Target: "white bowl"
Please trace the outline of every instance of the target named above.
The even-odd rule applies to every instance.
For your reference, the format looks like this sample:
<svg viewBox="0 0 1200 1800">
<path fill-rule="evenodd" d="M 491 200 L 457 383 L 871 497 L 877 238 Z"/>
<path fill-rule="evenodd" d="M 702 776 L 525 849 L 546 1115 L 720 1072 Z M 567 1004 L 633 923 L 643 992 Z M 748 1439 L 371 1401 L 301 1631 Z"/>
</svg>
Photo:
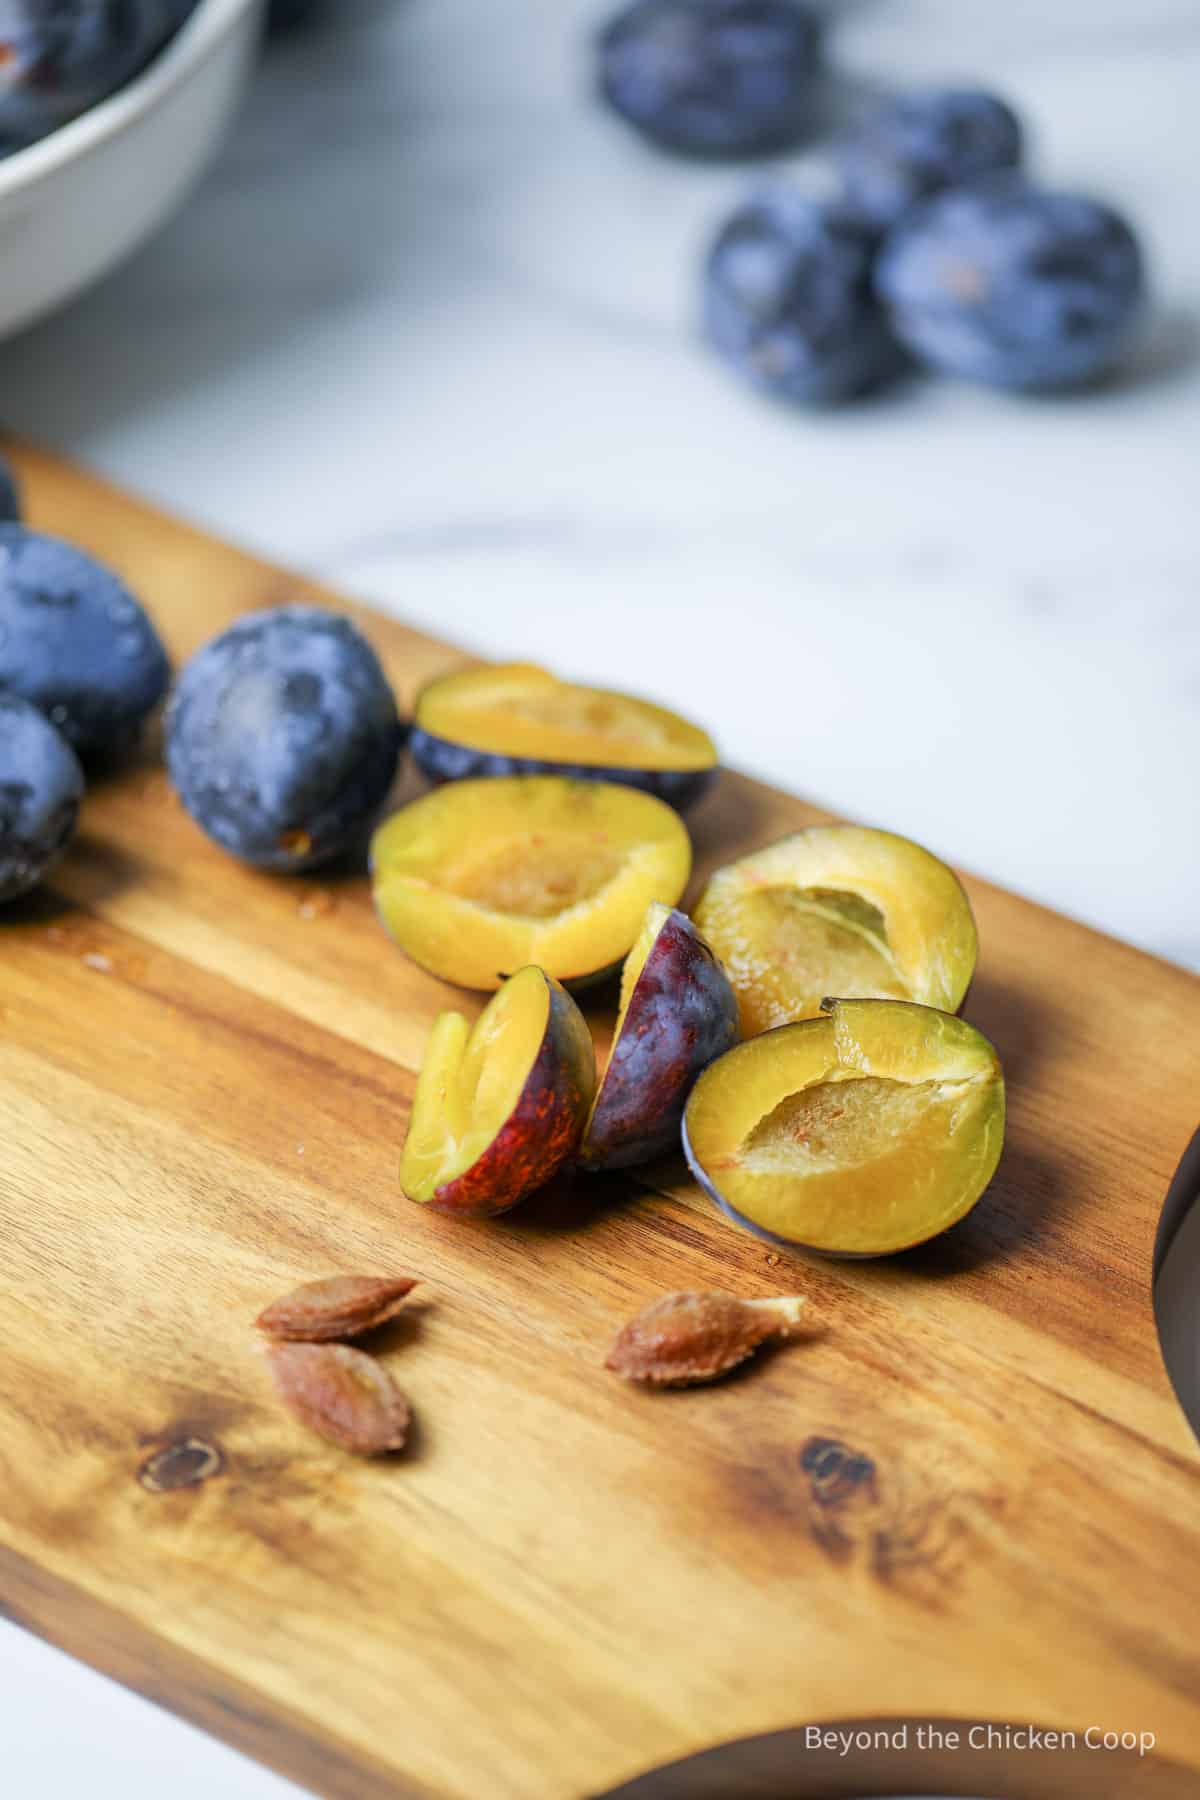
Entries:
<svg viewBox="0 0 1200 1800">
<path fill-rule="evenodd" d="M 128 254 L 169 215 L 207 164 L 222 138 L 250 70 L 266 0 L 201 0 L 184 26 L 138 78 L 34 145 L 0 160 L 0 336 L 8 335 L 77 294 Z"/>
</svg>

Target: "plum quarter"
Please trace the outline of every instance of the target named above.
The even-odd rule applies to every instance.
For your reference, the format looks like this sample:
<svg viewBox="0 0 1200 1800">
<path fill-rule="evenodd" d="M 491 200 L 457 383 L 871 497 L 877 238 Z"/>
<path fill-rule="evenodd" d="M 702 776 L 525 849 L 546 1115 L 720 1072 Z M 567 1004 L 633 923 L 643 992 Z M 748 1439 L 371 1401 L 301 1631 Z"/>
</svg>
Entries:
<svg viewBox="0 0 1200 1800">
<path fill-rule="evenodd" d="M 761 1236 L 833 1255 L 862 1257 L 897 1252 L 935 1236 L 963 1218 L 985 1190 L 999 1161 L 1004 1136 L 1005 1098 L 1002 1072 L 992 1045 L 968 1022 L 934 1009 L 898 1001 L 828 1001 L 823 1015 L 762 1034 L 719 1058 L 698 1080 L 684 1112 L 684 1150 L 694 1176 L 728 1216 Z"/>
<path fill-rule="evenodd" d="M 629 1167 L 678 1148 L 683 1109 L 694 1082 L 704 1068 L 738 1041 L 738 1004 L 725 972 L 690 920 L 678 910 L 656 903 L 649 908 L 643 928 L 623 967 L 620 1001 L 612 1052 L 594 1103 L 580 1154 L 580 1163 L 595 1170 Z"/>
<path fill-rule="evenodd" d="M 715 780 L 718 758 L 711 738 L 699 727 L 667 709 L 629 695 L 567 683 L 534 664 L 507 664 L 456 671 L 433 680 L 419 694 L 411 750 L 418 767 L 434 782 L 476 777 L 550 773 L 615 782 L 650 792 L 682 810 L 699 798 Z"/>
<path fill-rule="evenodd" d="M 375 832 L 371 858 L 376 905 L 386 930 L 414 962 L 463 988 L 496 989 L 509 972 L 534 963 L 561 981 L 583 985 L 612 971 L 630 951 L 651 901 L 675 904 L 686 886 L 691 864 L 690 838 L 676 813 L 662 801 L 632 788 L 553 776 L 517 776 L 456 782 L 430 792 L 395 813 Z"/>
<path fill-rule="evenodd" d="M 488 1217 L 504 1212 L 551 1179 L 577 1149 L 595 1089 L 595 1053 L 588 1027 L 573 999 L 539 968 L 525 967 L 510 978 L 488 1004 L 472 1030 L 461 1013 L 446 1011 L 436 1019 L 419 1077 L 399 1174 L 407 1198 L 462 1217 Z"/>
<path fill-rule="evenodd" d="M 967 897 L 953 872 L 929 852 L 901 837 L 866 827 L 813 826 L 722 868 L 711 878 L 694 913 L 697 926 L 725 967 L 739 999 L 743 1037 L 817 1014 L 825 995 L 908 1000 L 955 1012 L 966 994 L 978 954 L 976 929 Z"/>
</svg>

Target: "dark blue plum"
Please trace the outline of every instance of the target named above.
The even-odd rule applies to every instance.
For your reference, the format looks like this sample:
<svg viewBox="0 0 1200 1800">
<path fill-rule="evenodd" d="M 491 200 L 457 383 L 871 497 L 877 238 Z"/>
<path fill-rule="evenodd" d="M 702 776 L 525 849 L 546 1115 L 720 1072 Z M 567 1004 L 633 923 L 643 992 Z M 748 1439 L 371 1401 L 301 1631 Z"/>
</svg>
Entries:
<svg viewBox="0 0 1200 1800">
<path fill-rule="evenodd" d="M 14 476 L 7 462 L 0 456 L 0 523 L 20 520 L 20 495 Z"/>
<path fill-rule="evenodd" d="M 250 614 L 194 655 L 179 677 L 166 714 L 166 751 L 169 774 L 186 808 L 211 838 L 229 852 L 260 867 L 290 872 L 314 866 L 342 851 L 374 815 L 392 784 L 403 735 L 393 695 L 373 650 L 349 621 L 322 608 L 291 606 Z"/>
<path fill-rule="evenodd" d="M 820 55 L 820 29 L 811 11 L 791 0 L 636 0 L 603 28 L 598 41 L 599 85 L 602 95 L 619 114 L 656 144 L 693 155 L 734 156 L 766 152 L 792 145 L 809 127 Z"/>
<path fill-rule="evenodd" d="M 1018 167 L 1022 156 L 1022 133 L 1018 117 L 1004 101 L 983 90 L 941 88 L 901 94 L 878 108 L 836 150 L 846 206 L 878 230 L 887 230 L 918 203 L 949 187 L 963 186 L 997 172 Z"/>
<path fill-rule="evenodd" d="M 761 390 L 790 402 L 819 406 L 840 402 L 873 387 L 897 369 L 901 359 L 871 289 L 874 238 L 855 221 L 805 195 L 780 187 L 751 198 L 724 224 L 709 253 L 704 271 L 704 320 L 708 339 L 735 368 Z"/>
<path fill-rule="evenodd" d="M 79 549 L 15 523 L 0 524 L 0 691 L 18 694 L 39 708 L 81 754 L 120 749 L 135 741 L 144 720 L 163 697 L 170 677 L 166 653 L 145 611 L 111 571 Z"/>
<path fill-rule="evenodd" d="M 905 219 L 886 240 L 876 269 L 877 286 L 898 337 L 922 360 L 941 371 L 999 387 L 1030 390 L 1067 388 L 1094 380 L 1117 360 L 1137 320 L 1146 292 L 1142 256 L 1132 229 L 1115 212 L 1087 198 L 1031 188 L 1015 178 L 943 193 Z"/>
<path fill-rule="evenodd" d="M 194 0 L 6 0 L 0 8 L 0 155 L 33 143 L 124 85 L 140 71 L 194 7 Z"/>
<path fill-rule="evenodd" d="M 0 694 L 0 902 L 7 902 L 36 886 L 73 834 L 84 791 L 84 780 L 78 760 L 62 736 L 36 708 L 15 696 Z"/>
</svg>

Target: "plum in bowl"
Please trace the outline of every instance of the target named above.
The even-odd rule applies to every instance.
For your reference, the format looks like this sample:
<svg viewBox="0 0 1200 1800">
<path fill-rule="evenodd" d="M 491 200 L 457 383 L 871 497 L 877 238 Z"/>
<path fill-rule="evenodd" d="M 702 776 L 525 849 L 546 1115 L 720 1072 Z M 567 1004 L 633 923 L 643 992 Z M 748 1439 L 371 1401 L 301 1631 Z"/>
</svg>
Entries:
<svg viewBox="0 0 1200 1800">
<path fill-rule="evenodd" d="M 892 833 L 848 824 L 808 827 L 721 868 L 712 876 L 694 911 L 696 925 L 724 966 L 739 1000 L 743 1037 L 818 1014 L 825 995 L 906 1000 L 956 1012 L 965 998 L 976 963 L 978 939 L 969 901 L 955 874 L 927 849 Z"/>
</svg>

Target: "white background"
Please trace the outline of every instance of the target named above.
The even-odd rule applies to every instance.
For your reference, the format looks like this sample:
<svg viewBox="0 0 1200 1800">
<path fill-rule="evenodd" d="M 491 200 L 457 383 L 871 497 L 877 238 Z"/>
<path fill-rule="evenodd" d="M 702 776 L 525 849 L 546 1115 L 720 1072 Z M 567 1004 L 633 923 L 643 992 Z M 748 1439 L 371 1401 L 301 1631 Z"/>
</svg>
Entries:
<svg viewBox="0 0 1200 1800">
<path fill-rule="evenodd" d="M 338 26 L 275 49 L 219 166 L 169 229 L 103 288 L 0 350 L 0 408 L 7 423 L 89 462 L 208 525 L 470 644 L 672 699 L 714 728 L 730 760 L 858 817 L 913 833 L 955 860 L 1176 959 L 1199 967 L 1197 771 L 1200 767 L 1199 332 L 1200 8 L 1182 0 L 843 0 L 833 41 L 841 108 L 866 86 L 947 76 L 987 79 L 1023 106 L 1046 174 L 1115 199 L 1145 229 L 1159 305 L 1134 365 L 1101 393 L 1040 403 L 919 382 L 835 416 L 797 417 L 760 403 L 714 365 L 694 337 L 696 255 L 746 175 L 657 159 L 588 102 L 585 24 L 598 9 L 561 0 L 338 1 Z M 16 1631 L 0 1629 L 0 1728 L 6 1794 L 266 1798 L 292 1789 Z"/>
</svg>

